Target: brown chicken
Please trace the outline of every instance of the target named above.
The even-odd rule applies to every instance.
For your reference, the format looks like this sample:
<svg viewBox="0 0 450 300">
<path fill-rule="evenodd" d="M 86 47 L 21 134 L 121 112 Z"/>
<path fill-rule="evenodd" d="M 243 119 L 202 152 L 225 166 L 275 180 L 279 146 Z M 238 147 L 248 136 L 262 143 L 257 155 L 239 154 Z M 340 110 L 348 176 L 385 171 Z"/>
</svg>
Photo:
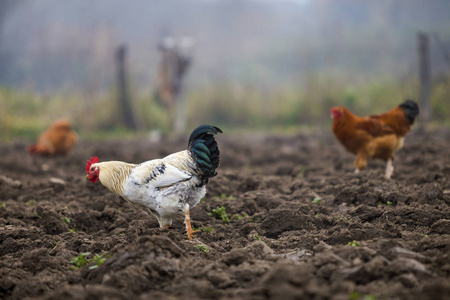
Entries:
<svg viewBox="0 0 450 300">
<path fill-rule="evenodd" d="M 394 169 L 392 163 L 395 151 L 402 148 L 406 134 L 410 131 L 410 127 L 414 122 L 416 117 L 419 113 L 419 107 L 413 100 L 407 100 L 386 113 L 365 117 L 360 117 L 354 114 L 344 107 L 332 107 L 330 116 L 334 119 L 332 129 L 335 136 L 344 147 L 350 152 L 357 155 L 354 163 L 356 167 L 355 174 L 366 167 L 368 159 L 373 158 L 378 158 L 383 160 L 387 163 L 386 166 L 385 176 L 388 180 L 392 175 Z"/>
<path fill-rule="evenodd" d="M 28 147 L 28 151 L 33 154 L 56 155 L 60 154 L 64 155 L 70 152 L 77 140 L 78 136 L 72 129 L 69 121 L 65 119 L 59 119 L 52 124 L 51 127 L 40 135 L 36 144 Z"/>
</svg>

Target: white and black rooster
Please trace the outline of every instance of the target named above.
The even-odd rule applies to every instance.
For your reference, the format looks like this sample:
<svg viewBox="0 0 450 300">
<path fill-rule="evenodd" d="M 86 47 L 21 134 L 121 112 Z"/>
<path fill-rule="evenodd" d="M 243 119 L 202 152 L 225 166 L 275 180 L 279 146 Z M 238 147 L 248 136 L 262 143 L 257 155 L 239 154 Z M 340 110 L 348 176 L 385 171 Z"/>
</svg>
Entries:
<svg viewBox="0 0 450 300">
<path fill-rule="evenodd" d="M 220 160 L 219 155 L 220 153 L 214 135 L 222 132 L 222 130 L 212 125 L 201 125 L 192 132 L 188 144 L 188 149 L 172 154 L 161 159 L 150 160 L 139 164 L 134 164 L 117 161 L 100 162 L 96 156 L 90 158 L 86 166 L 87 178 L 94 183 L 100 179 L 101 183 L 111 191 L 131 202 L 147 208 L 157 218 L 161 228 L 167 228 L 171 226 L 173 218 L 177 215 L 184 215 L 188 239 L 193 239 L 193 233 L 198 232 L 192 230 L 190 220 L 190 208 L 195 207 L 206 194 L 206 185 L 211 177 L 216 176 Z"/>
</svg>

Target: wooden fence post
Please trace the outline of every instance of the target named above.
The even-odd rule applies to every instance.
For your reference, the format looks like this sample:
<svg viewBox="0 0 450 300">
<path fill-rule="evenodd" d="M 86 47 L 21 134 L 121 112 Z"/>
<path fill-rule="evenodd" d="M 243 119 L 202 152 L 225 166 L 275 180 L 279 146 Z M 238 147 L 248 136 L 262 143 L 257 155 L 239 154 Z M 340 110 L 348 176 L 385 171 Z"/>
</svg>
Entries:
<svg viewBox="0 0 450 300">
<path fill-rule="evenodd" d="M 171 128 L 176 134 L 180 134 L 184 132 L 186 128 L 187 116 L 187 107 L 185 99 L 183 97 L 183 80 L 191 62 L 190 49 L 192 42 L 183 42 L 183 39 L 177 40 L 170 37 L 164 40 L 159 46 L 159 50 L 162 51 L 161 61 L 158 73 L 158 85 L 156 94 L 159 101 L 166 107 Z M 188 37 L 187 40 L 191 41 Z"/>
<path fill-rule="evenodd" d="M 122 118 L 123 123 L 127 128 L 135 130 L 136 129 L 136 125 L 133 114 L 130 99 L 128 93 L 127 81 L 126 74 L 126 66 L 125 62 L 126 56 L 126 45 L 122 45 L 117 48 L 116 53 L 116 59 L 118 82 L 118 96 L 119 106 L 121 110 Z"/>
<path fill-rule="evenodd" d="M 421 127 L 426 129 L 431 116 L 430 90 L 431 90 L 430 76 L 431 72 L 430 71 L 429 48 L 429 38 L 427 34 L 419 31 L 418 36 L 418 51 L 419 67 L 420 89 L 420 105 Z"/>
</svg>

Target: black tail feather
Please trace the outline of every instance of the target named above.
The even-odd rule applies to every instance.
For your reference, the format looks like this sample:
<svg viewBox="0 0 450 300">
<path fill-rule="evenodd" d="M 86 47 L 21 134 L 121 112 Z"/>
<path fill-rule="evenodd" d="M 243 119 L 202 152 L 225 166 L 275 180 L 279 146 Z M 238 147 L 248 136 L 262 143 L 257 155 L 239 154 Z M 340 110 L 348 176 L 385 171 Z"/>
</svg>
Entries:
<svg viewBox="0 0 450 300">
<path fill-rule="evenodd" d="M 398 106 L 404 111 L 404 112 L 410 124 L 413 124 L 415 120 L 415 119 L 419 114 L 419 108 L 416 102 L 415 102 L 411 100 L 407 100 Z"/>
<path fill-rule="evenodd" d="M 208 179 L 217 175 L 216 169 L 219 167 L 220 161 L 220 152 L 216 141 L 214 135 L 219 133 L 223 133 L 221 129 L 217 127 L 210 125 L 201 125 L 194 130 L 191 134 L 188 144 L 188 150 L 190 151 L 196 162 L 198 167 L 202 173 L 202 184 L 208 183 Z"/>
</svg>

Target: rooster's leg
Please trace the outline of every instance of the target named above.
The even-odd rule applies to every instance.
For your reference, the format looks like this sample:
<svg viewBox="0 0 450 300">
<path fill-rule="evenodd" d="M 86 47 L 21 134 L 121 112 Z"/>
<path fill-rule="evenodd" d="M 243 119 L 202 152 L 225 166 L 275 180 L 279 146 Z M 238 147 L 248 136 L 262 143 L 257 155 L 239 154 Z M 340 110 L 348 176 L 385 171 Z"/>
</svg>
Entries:
<svg viewBox="0 0 450 300">
<path fill-rule="evenodd" d="M 192 240 L 193 236 L 193 234 L 199 232 L 199 230 L 197 230 L 193 231 L 191 225 L 190 216 L 190 212 L 188 211 L 185 216 L 185 221 L 187 233 L 189 240 Z"/>
<path fill-rule="evenodd" d="M 385 177 L 386 179 L 390 179 L 393 173 L 394 169 L 392 162 L 392 159 L 388 159 L 386 165 Z"/>
</svg>

